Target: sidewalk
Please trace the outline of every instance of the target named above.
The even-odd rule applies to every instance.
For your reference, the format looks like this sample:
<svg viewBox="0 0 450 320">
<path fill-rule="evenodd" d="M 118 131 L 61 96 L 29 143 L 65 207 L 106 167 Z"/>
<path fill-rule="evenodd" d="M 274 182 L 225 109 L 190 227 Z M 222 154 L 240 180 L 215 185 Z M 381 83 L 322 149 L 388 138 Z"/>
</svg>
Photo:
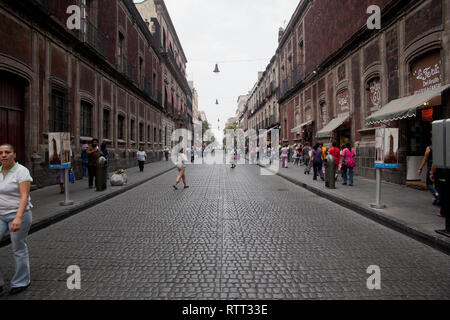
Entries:
<svg viewBox="0 0 450 320">
<path fill-rule="evenodd" d="M 313 169 L 310 175 L 305 175 L 303 166 L 297 167 L 290 162 L 288 168 L 282 169 L 280 161 L 280 168 L 277 175 L 312 192 L 379 222 L 389 227 L 406 234 L 416 239 L 446 252 L 450 252 L 450 238 L 446 237 L 435 232 L 435 230 L 445 230 L 445 219 L 437 216 L 440 208 L 432 205 L 432 195 L 427 191 L 423 191 L 396 184 L 383 182 L 381 189 L 381 203 L 386 205 L 386 209 L 378 210 L 370 208 L 370 204 L 375 202 L 376 181 L 356 176 L 354 178 L 354 187 L 342 186 L 343 178 L 339 176 L 335 189 L 329 189 L 325 187 L 325 182 L 320 179 L 313 181 Z"/>
<path fill-rule="evenodd" d="M 75 214 L 86 209 L 132 189 L 175 168 L 175 165 L 171 162 L 162 161 L 153 163 L 146 164 L 143 173 L 139 172 L 139 167 L 125 169 L 128 179 L 128 186 L 111 186 L 109 180 L 107 182 L 107 190 L 98 193 L 95 189 L 88 189 L 88 178 L 86 177 L 81 180 L 77 180 L 74 184 L 69 184 L 69 200 L 74 200 L 74 205 L 65 207 L 58 204 L 62 201 L 64 201 L 65 195 L 60 193 L 59 185 L 50 186 L 31 192 L 31 201 L 34 207 L 32 210 L 33 217 L 33 221 L 30 234 Z M 9 244 L 10 240 L 8 233 L 0 242 L 0 247 Z"/>
</svg>

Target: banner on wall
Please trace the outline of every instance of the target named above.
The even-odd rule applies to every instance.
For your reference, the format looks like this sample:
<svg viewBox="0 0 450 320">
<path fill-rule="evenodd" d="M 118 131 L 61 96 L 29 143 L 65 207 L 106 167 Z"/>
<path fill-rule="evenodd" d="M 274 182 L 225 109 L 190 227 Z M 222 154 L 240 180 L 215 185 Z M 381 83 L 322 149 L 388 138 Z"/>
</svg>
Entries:
<svg viewBox="0 0 450 320">
<path fill-rule="evenodd" d="M 55 133 L 48 133 L 49 145 L 49 157 L 50 169 L 62 169 L 71 168 L 71 158 L 70 137 L 70 133 L 66 132 L 62 133 L 60 132 Z"/>
<path fill-rule="evenodd" d="M 398 168 L 398 162 L 399 128 L 376 128 L 375 149 L 375 168 Z"/>
</svg>

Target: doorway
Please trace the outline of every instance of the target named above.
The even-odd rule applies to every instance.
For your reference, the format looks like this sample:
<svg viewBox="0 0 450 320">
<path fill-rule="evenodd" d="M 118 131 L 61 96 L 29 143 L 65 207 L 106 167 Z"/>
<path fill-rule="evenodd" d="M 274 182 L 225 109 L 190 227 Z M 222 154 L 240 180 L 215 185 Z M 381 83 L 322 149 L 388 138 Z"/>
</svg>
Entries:
<svg viewBox="0 0 450 320">
<path fill-rule="evenodd" d="M 26 82 L 13 74 L 6 72 L 0 72 L 0 144 L 9 143 L 15 147 L 17 156 L 16 160 L 21 163 L 25 161 L 24 138 L 24 101 Z"/>
</svg>

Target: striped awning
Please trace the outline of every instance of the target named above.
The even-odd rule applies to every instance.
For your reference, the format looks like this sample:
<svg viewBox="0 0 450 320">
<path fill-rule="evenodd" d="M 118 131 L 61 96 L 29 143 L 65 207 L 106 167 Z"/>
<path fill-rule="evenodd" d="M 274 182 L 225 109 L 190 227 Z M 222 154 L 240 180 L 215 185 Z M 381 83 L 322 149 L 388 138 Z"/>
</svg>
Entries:
<svg viewBox="0 0 450 320">
<path fill-rule="evenodd" d="M 404 119 L 416 116 L 416 112 L 417 108 L 423 106 L 425 102 L 429 101 L 438 96 L 444 91 L 450 88 L 450 85 L 446 85 L 435 89 L 430 90 L 420 93 L 402 98 L 391 101 L 379 110 L 367 118 L 365 120 L 366 124 L 374 124 L 388 122 L 396 120 Z"/>
<path fill-rule="evenodd" d="M 338 117 L 334 119 L 330 122 L 322 129 L 316 134 L 317 139 L 318 138 L 322 138 L 331 137 L 333 131 L 337 129 L 340 126 L 346 121 L 349 119 L 349 114 L 348 116 Z"/>
</svg>

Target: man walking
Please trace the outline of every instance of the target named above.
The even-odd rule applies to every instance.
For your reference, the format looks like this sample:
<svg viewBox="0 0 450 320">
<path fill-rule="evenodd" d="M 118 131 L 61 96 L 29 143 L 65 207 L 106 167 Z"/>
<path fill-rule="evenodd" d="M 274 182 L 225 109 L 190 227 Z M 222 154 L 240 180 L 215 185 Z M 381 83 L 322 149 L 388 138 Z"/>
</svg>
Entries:
<svg viewBox="0 0 450 320">
<path fill-rule="evenodd" d="M 97 138 L 92 140 L 92 145 L 88 148 L 87 152 L 88 158 L 88 167 L 89 183 L 89 187 L 91 190 L 94 186 L 94 176 L 96 180 L 96 164 L 98 159 L 103 155 L 98 146 L 99 142 Z"/>
</svg>

